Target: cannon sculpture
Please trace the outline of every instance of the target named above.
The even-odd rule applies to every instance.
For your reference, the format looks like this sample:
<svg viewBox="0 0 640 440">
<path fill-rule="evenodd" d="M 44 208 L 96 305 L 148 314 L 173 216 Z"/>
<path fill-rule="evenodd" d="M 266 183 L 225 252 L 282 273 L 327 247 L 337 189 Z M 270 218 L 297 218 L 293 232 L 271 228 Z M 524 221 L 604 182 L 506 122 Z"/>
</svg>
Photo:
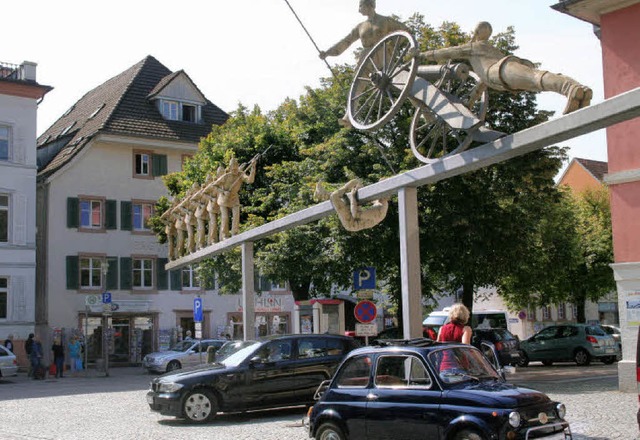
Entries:
<svg viewBox="0 0 640 440">
<path fill-rule="evenodd" d="M 388 35 L 378 42 L 362 59 L 356 69 L 348 97 L 347 115 L 354 128 L 366 131 L 376 130 L 390 120 L 408 99 L 416 108 L 410 128 L 410 143 L 412 151 L 416 158 L 425 163 L 431 163 L 444 157 L 464 151 L 474 142 L 487 143 L 502 137 L 504 133 L 490 129 L 485 122 L 488 103 L 488 89 L 466 63 L 448 63 L 444 65 L 420 65 L 415 57 L 417 44 L 412 36 L 403 30 Z"/>
</svg>

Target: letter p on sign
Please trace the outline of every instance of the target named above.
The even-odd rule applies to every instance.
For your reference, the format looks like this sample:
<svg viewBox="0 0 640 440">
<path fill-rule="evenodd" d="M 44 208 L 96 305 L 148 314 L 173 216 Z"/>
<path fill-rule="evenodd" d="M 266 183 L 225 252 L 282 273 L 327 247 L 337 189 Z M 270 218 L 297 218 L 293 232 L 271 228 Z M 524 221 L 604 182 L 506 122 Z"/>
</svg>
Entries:
<svg viewBox="0 0 640 440">
<path fill-rule="evenodd" d="M 366 267 L 354 271 L 354 289 L 357 290 L 371 290 L 375 289 L 376 285 L 376 275 L 374 267 Z"/>
</svg>

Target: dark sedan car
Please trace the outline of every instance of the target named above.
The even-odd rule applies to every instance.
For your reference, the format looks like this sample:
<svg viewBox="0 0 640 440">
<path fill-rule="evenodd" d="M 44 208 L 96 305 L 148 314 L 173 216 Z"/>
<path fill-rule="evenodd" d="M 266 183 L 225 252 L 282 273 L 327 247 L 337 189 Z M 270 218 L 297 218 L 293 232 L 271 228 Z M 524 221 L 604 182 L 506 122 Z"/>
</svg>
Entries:
<svg viewBox="0 0 640 440">
<path fill-rule="evenodd" d="M 484 352 L 486 350 L 482 345 L 483 342 L 492 345 L 497 355 L 500 365 L 516 365 L 520 360 L 520 345 L 519 341 L 509 330 L 500 328 L 482 329 L 473 329 L 472 344 Z"/>
<path fill-rule="evenodd" d="M 147 400 L 151 410 L 163 414 L 187 419 L 191 422 L 200 423 L 212 420 L 219 411 L 235 411 L 307 404 L 313 403 L 313 394 L 321 382 L 331 377 L 346 354 L 357 346 L 353 339 L 345 336 L 323 334 L 319 335 L 289 335 L 268 337 L 259 341 L 252 341 L 230 354 L 219 362 L 161 376 L 153 379 Z"/>
<path fill-rule="evenodd" d="M 360 348 L 351 352 L 340 366 L 329 385 L 319 387 L 320 400 L 310 409 L 306 421 L 310 437 L 320 440 L 395 439 L 411 440 L 424 439 L 459 440 L 528 439 L 563 440 L 572 438 L 568 422 L 564 421 L 565 411 L 564 405 L 551 400 L 543 393 L 509 384 L 478 349 L 469 345 L 438 343 L 425 340 L 417 347 L 415 341 L 402 345 Z"/>
</svg>

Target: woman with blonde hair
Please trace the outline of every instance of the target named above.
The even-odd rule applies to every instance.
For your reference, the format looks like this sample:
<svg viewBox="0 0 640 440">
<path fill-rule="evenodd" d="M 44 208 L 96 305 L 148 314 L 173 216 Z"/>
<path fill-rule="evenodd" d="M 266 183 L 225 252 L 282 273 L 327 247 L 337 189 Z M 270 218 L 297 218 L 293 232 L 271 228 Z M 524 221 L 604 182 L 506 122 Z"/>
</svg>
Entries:
<svg viewBox="0 0 640 440">
<path fill-rule="evenodd" d="M 466 344 L 471 344 L 472 328 L 467 325 L 470 317 L 470 313 L 467 307 L 460 303 L 456 303 L 449 309 L 449 322 L 441 327 L 438 333 L 437 342 L 460 342 Z"/>
</svg>

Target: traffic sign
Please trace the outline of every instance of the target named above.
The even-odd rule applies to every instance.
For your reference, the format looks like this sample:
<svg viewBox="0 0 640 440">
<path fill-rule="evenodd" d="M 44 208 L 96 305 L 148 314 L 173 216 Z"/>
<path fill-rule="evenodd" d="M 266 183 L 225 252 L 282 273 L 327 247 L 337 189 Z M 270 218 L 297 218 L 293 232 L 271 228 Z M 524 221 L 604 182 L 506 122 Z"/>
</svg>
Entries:
<svg viewBox="0 0 640 440">
<path fill-rule="evenodd" d="M 354 271 L 354 290 L 368 289 L 373 290 L 376 286 L 376 272 L 374 267 L 366 267 Z"/>
<path fill-rule="evenodd" d="M 364 300 L 357 303 L 354 309 L 354 315 L 357 320 L 362 323 L 368 323 L 376 319 L 377 313 L 377 307 L 372 301 Z"/>
<path fill-rule="evenodd" d="M 95 294 L 90 294 L 85 297 L 85 305 L 88 306 L 92 306 L 97 305 L 101 302 L 101 298 L 100 295 Z"/>
<path fill-rule="evenodd" d="M 104 304 L 108 304 L 112 302 L 112 296 L 110 292 L 106 292 L 102 293 L 102 303 Z"/>
<path fill-rule="evenodd" d="M 378 335 L 377 326 L 375 323 L 356 323 L 355 330 L 356 336 L 361 337 L 373 337 Z"/>
<path fill-rule="evenodd" d="M 202 298 L 198 297 L 197 296 L 194 300 L 193 308 L 194 312 L 194 321 L 197 322 L 202 322 L 203 320 L 203 305 Z"/>
</svg>

